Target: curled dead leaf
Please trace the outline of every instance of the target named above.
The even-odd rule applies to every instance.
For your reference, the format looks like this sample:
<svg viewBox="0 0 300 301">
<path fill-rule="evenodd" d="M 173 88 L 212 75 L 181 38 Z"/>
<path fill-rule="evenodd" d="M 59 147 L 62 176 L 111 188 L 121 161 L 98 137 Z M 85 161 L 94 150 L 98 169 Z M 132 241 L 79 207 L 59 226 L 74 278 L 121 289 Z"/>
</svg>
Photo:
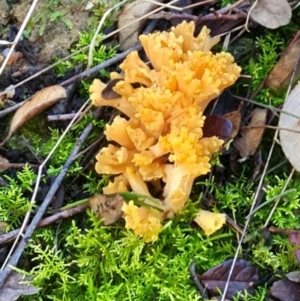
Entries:
<svg viewBox="0 0 300 301">
<path fill-rule="evenodd" d="M 25 277 L 22 275 L 14 271 L 12 271 L 0 289 L 0 301 L 13 301 L 17 300 L 20 296 L 25 295 L 23 296 L 36 294 L 36 293 L 41 289 L 36 287 L 31 284 L 27 284 L 23 281 L 30 282 L 31 278 L 27 276 Z"/>
<path fill-rule="evenodd" d="M 233 128 L 232 124 L 230 120 L 222 116 L 218 115 L 207 115 L 204 123 L 203 130 L 203 137 L 210 137 L 215 136 L 223 140 L 226 140 L 231 134 Z"/>
<path fill-rule="evenodd" d="M 224 115 L 224 117 L 231 121 L 232 125 L 232 130 L 230 134 L 227 139 L 229 140 L 234 139 L 237 135 L 240 129 L 241 119 L 241 109 L 243 105 L 243 102 L 241 102 L 237 110 L 230 112 Z"/>
<path fill-rule="evenodd" d="M 102 220 L 104 225 L 108 225 L 112 224 L 118 220 L 122 215 L 123 213 L 121 209 L 124 201 L 123 197 L 117 194 L 108 196 L 106 195 L 100 194 L 96 194 L 88 199 L 88 205 L 91 209 L 94 214 L 97 215 L 98 218 Z"/>
<path fill-rule="evenodd" d="M 251 121 L 249 125 L 245 127 L 240 131 L 241 137 L 236 139 L 232 144 L 237 148 L 239 152 L 241 157 L 244 158 L 254 154 L 261 141 L 265 129 L 263 125 L 266 125 L 267 115 L 267 109 L 257 108 L 253 111 Z"/>
<path fill-rule="evenodd" d="M 109 81 L 103 90 L 102 89 L 101 96 L 102 98 L 108 100 L 117 98 L 121 97 L 121 95 L 115 92 L 113 89 L 118 82 L 122 80 L 122 79 L 117 78 Z"/>
<path fill-rule="evenodd" d="M 273 68 L 269 74 L 265 82 L 265 86 L 276 91 L 283 91 L 287 87 L 289 83 L 298 59 L 300 51 L 300 30 L 299 30 L 289 45 L 283 53 L 280 59 Z M 295 78 L 299 78 L 300 74 L 300 66 L 299 64 L 295 74 Z"/>
<path fill-rule="evenodd" d="M 32 118 L 42 112 L 56 103 L 62 99 L 66 97 L 66 89 L 58 85 L 53 86 L 47 87 L 40 91 L 34 94 L 34 96 L 17 110 L 13 118 L 11 123 L 9 132 L 7 136 L 4 140 L 0 145 L 4 145 L 15 132 L 24 124 Z"/>
</svg>

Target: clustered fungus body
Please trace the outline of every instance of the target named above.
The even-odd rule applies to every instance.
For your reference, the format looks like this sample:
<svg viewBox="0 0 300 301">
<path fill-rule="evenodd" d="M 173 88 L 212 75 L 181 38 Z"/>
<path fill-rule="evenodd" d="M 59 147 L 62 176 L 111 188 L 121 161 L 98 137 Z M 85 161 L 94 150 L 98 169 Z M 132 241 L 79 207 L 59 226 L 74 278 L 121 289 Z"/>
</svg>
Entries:
<svg viewBox="0 0 300 301">
<path fill-rule="evenodd" d="M 204 26 L 198 36 L 194 37 L 195 24 L 183 22 L 176 27 L 171 28 L 170 32 L 159 32 L 139 37 L 150 64 L 143 62 L 137 52 L 131 52 L 120 65 L 123 74 L 111 73 L 111 80 L 118 79 L 112 89 L 117 97 L 108 100 L 103 98 L 101 93 L 107 85 L 96 78 L 90 87 L 90 99 L 95 106 L 111 106 L 123 113 L 124 117 L 116 116 L 111 124 L 107 126 L 104 132 L 108 141 L 114 142 L 101 149 L 96 157 L 97 161 L 95 168 L 98 173 L 115 175 L 114 180 L 102 191 L 107 194 L 130 191 L 150 197 L 149 184 L 161 193 L 161 211 L 148 207 L 139 207 L 131 201 L 124 203 L 122 208 L 127 228 L 132 230 L 146 241 L 155 241 L 162 228 L 162 221 L 181 211 L 189 198 L 194 180 L 198 176 L 207 174 L 211 170 L 210 159 L 219 150 L 224 142 L 216 137 L 203 137 L 202 129 L 205 119 L 203 112 L 209 102 L 219 96 L 223 90 L 234 83 L 240 75 L 241 68 L 235 64 L 231 54 L 224 52 L 214 54 L 209 50 L 219 42 L 219 37 L 209 37 L 210 30 Z"/>
</svg>

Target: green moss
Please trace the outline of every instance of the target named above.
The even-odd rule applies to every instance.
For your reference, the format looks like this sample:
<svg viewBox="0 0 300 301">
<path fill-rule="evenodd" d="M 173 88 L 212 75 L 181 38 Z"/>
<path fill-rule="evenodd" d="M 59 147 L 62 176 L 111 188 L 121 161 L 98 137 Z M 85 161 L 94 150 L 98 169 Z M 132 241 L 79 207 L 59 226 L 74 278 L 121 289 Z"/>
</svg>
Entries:
<svg viewBox="0 0 300 301">
<path fill-rule="evenodd" d="M 152 244 L 147 244 L 125 229 L 122 221 L 111 227 L 104 227 L 91 213 L 81 222 L 65 222 L 62 226 L 64 234 L 60 235 L 59 245 L 64 246 L 58 253 L 53 250 L 55 244 L 51 244 L 46 248 L 35 245 L 29 247 L 38 264 L 31 273 L 36 276 L 35 284 L 45 288 L 40 294 L 43 300 L 102 300 L 154 300 L 200 300 L 199 295 L 188 273 L 188 268 L 194 257 L 202 271 L 233 255 L 234 249 L 229 239 L 235 235 L 229 231 L 225 231 L 211 238 L 205 238 L 198 228 L 190 227 L 189 221 L 184 218 L 176 219 L 169 223 L 163 231 L 159 240 Z M 222 241 L 219 248 L 214 247 L 218 242 Z"/>
</svg>

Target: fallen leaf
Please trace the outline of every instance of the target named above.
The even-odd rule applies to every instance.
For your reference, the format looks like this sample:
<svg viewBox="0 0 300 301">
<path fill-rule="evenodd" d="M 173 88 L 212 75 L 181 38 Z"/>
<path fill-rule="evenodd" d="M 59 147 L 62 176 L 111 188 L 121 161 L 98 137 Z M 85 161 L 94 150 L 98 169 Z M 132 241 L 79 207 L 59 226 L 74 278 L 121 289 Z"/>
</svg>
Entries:
<svg viewBox="0 0 300 301">
<path fill-rule="evenodd" d="M 9 168 L 8 166 L 9 162 L 6 158 L 0 155 L 0 172 L 3 172 Z"/>
<path fill-rule="evenodd" d="M 205 119 L 205 120 L 203 128 L 203 137 L 211 137 L 215 136 L 223 140 L 225 140 L 231 135 L 233 127 L 231 121 L 224 117 L 219 115 L 207 115 Z"/>
<path fill-rule="evenodd" d="M 291 272 L 290 272 L 285 275 L 287 279 L 289 279 L 291 281 L 295 282 L 300 283 L 300 271 L 293 271 Z"/>
<path fill-rule="evenodd" d="M 13 301 L 17 300 L 20 296 L 25 295 L 32 295 L 37 293 L 37 292 L 41 289 L 36 287 L 31 284 L 26 284 L 23 282 L 30 282 L 32 278 L 25 276 L 27 277 L 24 277 L 20 274 L 14 271 L 12 271 L 0 289 L 0 301 Z"/>
<path fill-rule="evenodd" d="M 275 281 L 270 290 L 270 294 L 277 300 L 282 301 L 299 301 L 300 289 L 300 284 L 289 280 L 287 279 L 281 279 L 283 280 Z"/>
<path fill-rule="evenodd" d="M 256 108 L 253 112 L 249 126 L 246 126 L 240 131 L 241 137 L 236 139 L 233 144 L 238 150 L 242 158 L 247 157 L 254 154 L 261 141 L 265 128 L 258 126 L 263 126 L 266 124 L 267 116 L 267 109 Z"/>
<path fill-rule="evenodd" d="M 111 196 L 107 196 L 102 194 L 96 194 L 88 199 L 88 205 L 91 209 L 94 214 L 97 215 L 98 218 L 102 220 L 104 225 L 108 225 L 112 224 L 118 220 L 122 215 L 122 210 L 121 210 L 124 200 L 120 195 L 116 194 Z"/>
<path fill-rule="evenodd" d="M 102 98 L 108 100 L 117 98 L 121 97 L 121 95 L 115 92 L 113 89 L 118 82 L 122 80 L 122 79 L 117 78 L 109 81 L 103 90 L 102 89 L 101 96 Z"/>
<path fill-rule="evenodd" d="M 237 259 L 233 271 L 229 284 L 227 292 L 225 297 L 230 299 L 234 297 L 238 292 L 246 290 L 248 293 L 253 294 L 254 292 L 254 287 L 253 283 L 259 280 L 258 269 L 248 262 L 242 259 Z M 213 295 L 219 295 L 219 290 L 223 292 L 228 278 L 230 269 L 233 261 L 234 260 L 230 259 L 212 268 L 203 274 L 198 276 L 200 280 L 209 292 Z"/>
<path fill-rule="evenodd" d="M 243 102 L 241 102 L 237 110 L 230 112 L 224 115 L 224 117 L 231 121 L 233 127 L 231 133 L 228 137 L 227 140 L 229 140 L 234 139 L 237 135 L 240 129 L 241 119 L 241 109 L 243 105 Z"/>
<path fill-rule="evenodd" d="M 154 9 L 158 5 L 153 3 L 146 1 L 139 0 L 125 5 L 119 17 L 118 22 L 118 29 L 126 27 L 119 32 L 119 38 L 120 50 L 124 51 L 130 48 L 135 45 L 138 41 L 138 37 L 143 26 L 148 19 L 145 18 L 130 25 L 128 25 L 138 18 L 145 15 Z M 159 0 L 156 2 L 163 2 L 163 0 Z"/>
<path fill-rule="evenodd" d="M 32 118 L 53 105 L 62 99 L 66 97 L 66 89 L 58 85 L 45 88 L 39 92 L 35 93 L 33 97 L 18 109 L 12 119 L 9 132 L 7 136 L 4 140 L 0 145 L 0 146 L 4 145 L 15 132 L 24 124 Z"/>
<path fill-rule="evenodd" d="M 221 228 L 226 222 L 226 216 L 225 214 L 215 213 L 201 209 L 194 219 L 194 220 L 204 231 L 207 236 L 211 235 L 212 234 Z"/>
<path fill-rule="evenodd" d="M 255 1 L 255 5 L 250 12 L 250 16 L 254 21 L 267 28 L 274 29 L 286 25 L 290 22 L 292 14 L 291 8 L 287 0 L 258 0 L 260 1 Z"/>
<path fill-rule="evenodd" d="M 300 171 L 300 157 L 298 151 L 295 151 L 299 148 L 300 138 L 300 133 L 289 131 L 283 130 L 279 130 L 281 146 L 286 157 L 294 168 L 298 171 Z M 290 113 L 294 115 L 300 116 L 300 83 L 298 83 L 291 92 L 287 98 L 283 106 L 282 111 Z M 298 131 L 300 131 L 300 119 L 294 117 L 286 114 L 281 112 L 278 125 L 279 128 L 286 128 Z"/>
<path fill-rule="evenodd" d="M 289 83 L 298 59 L 300 51 L 300 29 L 295 36 L 281 56 L 280 60 L 276 64 L 270 72 L 265 82 L 265 86 L 276 91 L 283 91 L 287 87 Z M 299 64 L 295 74 L 295 78 L 299 78 L 300 74 L 300 66 Z"/>
</svg>

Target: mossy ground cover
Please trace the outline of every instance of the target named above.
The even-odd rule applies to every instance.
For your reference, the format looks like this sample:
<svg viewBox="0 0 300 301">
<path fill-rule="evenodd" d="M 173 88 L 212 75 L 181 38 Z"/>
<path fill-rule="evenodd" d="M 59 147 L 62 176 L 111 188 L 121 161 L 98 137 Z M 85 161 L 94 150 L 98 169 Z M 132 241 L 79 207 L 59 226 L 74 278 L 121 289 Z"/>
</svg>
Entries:
<svg viewBox="0 0 300 301">
<path fill-rule="evenodd" d="M 21 300 L 61 300 L 65 301 L 104 300 L 202 300 L 190 277 L 188 268 L 195 258 L 198 273 L 203 272 L 229 258 L 234 256 L 237 245 L 237 235 L 231 228 L 226 227 L 207 238 L 202 231 L 192 223 L 192 219 L 201 203 L 203 193 L 207 187 L 209 193 L 215 200 L 210 209 L 216 212 L 225 212 L 231 217 L 235 217 L 238 224 L 243 227 L 257 187 L 257 181 L 249 182 L 253 172 L 253 158 L 238 165 L 238 173 L 229 177 L 220 183 L 214 175 L 210 181 L 205 177 L 196 180 L 190 201 L 183 212 L 164 225 L 164 229 L 155 243 L 146 243 L 125 228 L 123 219 L 111 226 L 104 226 L 90 211 L 37 230 L 27 246 L 19 267 L 34 277 L 34 284 L 42 288 L 38 295 L 27 297 L 22 297 Z M 287 163 L 267 174 L 264 180 L 264 191 L 262 202 L 273 200 L 254 214 L 247 233 L 246 240 L 239 255 L 260 267 L 263 275 L 272 272 L 287 272 L 299 268 L 293 252 L 296 247 L 291 245 L 286 237 L 276 234 L 270 238 L 263 235 L 262 228 L 276 199 L 281 193 L 291 168 Z M 252 43 L 252 50 L 241 57 L 238 62 L 243 68 L 243 73 L 252 76 L 252 84 L 250 88 L 253 92 L 270 71 L 287 45 L 291 37 L 296 31 L 296 21 L 292 21 L 289 25 L 275 31 L 257 28 L 240 38 L 229 50 L 234 51 L 240 46 L 237 55 L 244 51 L 245 39 Z M 3 176 L 10 186 L 0 187 L 0 220 L 8 223 L 10 230 L 18 227 L 27 210 L 36 173 L 27 167 L 18 172 L 10 171 Z M 65 202 L 73 203 L 72 191 L 82 191 L 79 196 L 83 197 L 101 192 L 101 188 L 107 184 L 108 177 L 98 175 L 91 169 L 83 172 L 79 156 L 72 166 L 65 180 L 65 184 L 68 189 Z M 84 145 L 87 146 L 97 139 L 102 132 L 108 119 L 94 121 L 89 113 L 80 123 L 69 132 L 51 159 L 48 168 L 48 175 L 56 176 L 75 144 L 78 136 L 89 121 L 93 121 L 95 128 Z M 283 229 L 299 229 L 300 219 L 298 212 L 300 208 L 299 197 L 300 193 L 299 176 L 295 175 L 288 186 L 289 193 L 284 196 L 271 219 L 270 224 Z M 34 121 L 22 129 L 22 135 L 29 140 L 34 151 L 38 156 L 43 157 L 50 151 L 61 135 L 62 131 L 59 127 L 42 132 L 34 129 Z M 255 99 L 259 103 L 270 104 L 276 106 L 284 102 L 284 93 L 275 95 L 266 89 L 262 89 Z M 268 154 L 273 133 L 270 129 L 265 134 L 260 147 L 264 161 Z M 266 286 L 259 286 L 254 296 L 244 295 L 243 300 L 265 300 L 267 292 Z M 108 51 L 101 47 L 96 50 L 97 63 L 115 55 L 114 48 Z M 241 96 L 247 91 L 249 83 L 241 80 L 232 88 L 233 92 Z M 271 160 L 270 169 L 283 160 L 284 156 L 278 144 Z M 89 33 L 83 33 L 80 39 L 80 47 L 93 36 Z M 72 64 L 68 63 L 59 67 L 56 71 L 62 75 Z M 80 92 L 87 97 L 87 88 L 89 83 L 81 83 Z M 86 62 L 86 56 L 77 56 L 77 62 Z M 72 184 L 72 180 L 79 176 L 81 182 Z M 300 9 L 294 12 L 294 20 L 299 17 Z"/>
</svg>

